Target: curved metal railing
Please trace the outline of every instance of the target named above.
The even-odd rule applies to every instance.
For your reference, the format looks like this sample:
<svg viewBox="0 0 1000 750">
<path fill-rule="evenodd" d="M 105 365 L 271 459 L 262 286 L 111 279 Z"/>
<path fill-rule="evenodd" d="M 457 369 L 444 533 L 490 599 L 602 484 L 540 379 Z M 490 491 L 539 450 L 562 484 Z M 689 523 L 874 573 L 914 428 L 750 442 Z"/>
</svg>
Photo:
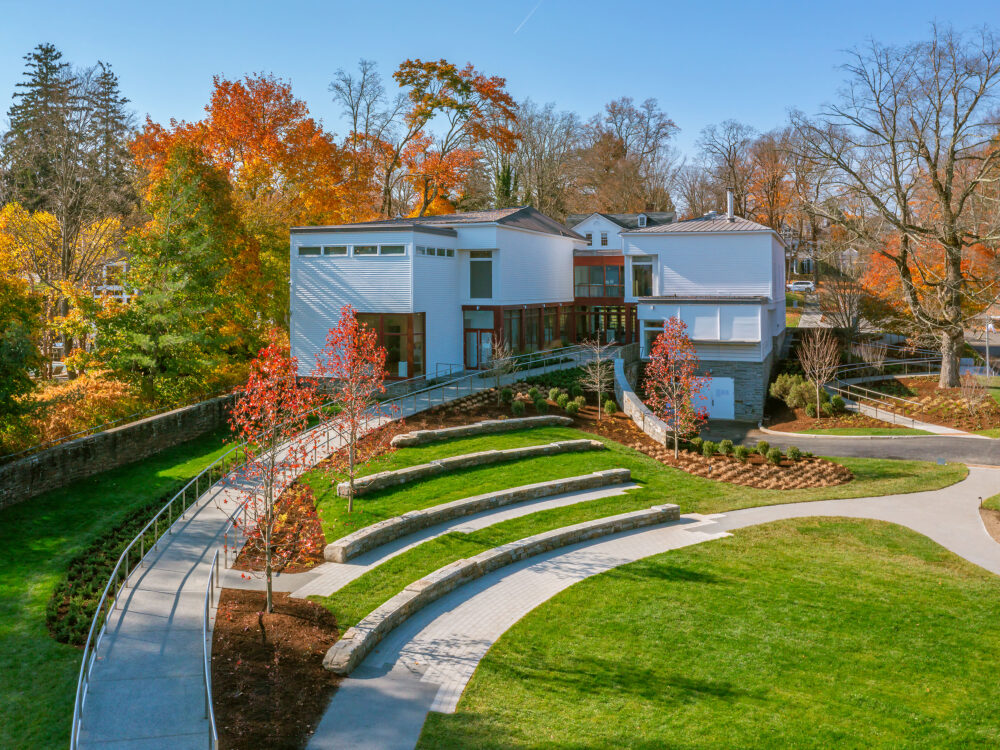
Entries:
<svg viewBox="0 0 1000 750">
<path fill-rule="evenodd" d="M 161 537 L 159 531 L 161 522 L 165 523 L 164 533 L 169 533 L 174 523 L 185 516 L 187 510 L 201 499 L 202 485 L 207 490 L 241 465 L 241 443 L 231 447 L 190 480 L 167 502 L 126 546 L 117 561 L 99 599 L 84 646 L 74 703 L 70 745 L 71 750 L 78 748 L 83 710 L 95 657 L 105 631 L 107 613 L 118 603 L 122 589 L 127 588 L 130 575 L 141 566 L 147 554 L 156 548 Z M 393 405 L 401 409 L 409 402 L 414 413 L 491 387 L 483 376 L 489 376 L 489 371 L 474 371 L 445 382 L 440 382 L 381 403 L 383 407 Z M 541 369 L 540 374 L 581 364 L 589 352 L 584 346 L 574 346 L 516 357 L 519 365 L 530 365 L 519 371 L 505 377 L 514 382 L 517 376 Z M 233 529 L 239 508 L 231 515 L 222 537 L 228 548 L 228 532 Z M 308 417 L 334 405 L 332 401 L 326 401 L 302 415 Z M 213 711 L 209 709 L 210 723 L 210 744 L 217 740 Z M 210 669 L 211 643 L 206 641 L 205 652 L 206 669 Z M 207 705 L 211 705 L 210 673 L 205 683 Z M 147 550 L 145 537 L 152 528 L 153 541 Z M 530 368 L 533 363 L 543 363 L 541 367 Z M 434 391 L 441 391 L 435 404 Z M 228 554 L 223 555 L 228 568 Z M 217 563 L 217 556 L 213 562 L 213 572 Z M 326 443 L 329 448 L 329 430 Z M 449 388 L 455 392 L 448 396 Z"/>
<path fill-rule="evenodd" d="M 218 607 L 214 597 L 215 589 L 218 584 L 218 567 L 219 553 L 217 549 L 210 565 L 210 573 L 206 588 L 202 625 L 203 647 L 203 670 L 205 697 L 205 716 L 209 725 L 209 750 L 216 750 L 218 743 L 218 735 L 216 726 L 212 696 L 211 665 L 211 635 L 212 628 L 210 624 L 212 607 Z"/>
</svg>

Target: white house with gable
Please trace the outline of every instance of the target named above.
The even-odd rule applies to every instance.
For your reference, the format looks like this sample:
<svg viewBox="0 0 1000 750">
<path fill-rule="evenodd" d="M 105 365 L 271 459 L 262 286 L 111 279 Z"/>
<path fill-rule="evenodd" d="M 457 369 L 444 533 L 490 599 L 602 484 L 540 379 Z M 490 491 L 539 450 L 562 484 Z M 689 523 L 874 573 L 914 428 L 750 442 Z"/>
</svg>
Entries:
<svg viewBox="0 0 1000 750">
<path fill-rule="evenodd" d="M 625 268 L 626 301 L 637 304 L 641 355 L 646 357 L 665 320 L 675 317 L 683 321 L 698 353 L 702 373 L 711 378 L 707 396 L 710 416 L 717 419 L 760 420 L 773 364 L 785 334 L 785 247 L 782 238 L 773 229 L 733 215 L 731 209 L 725 216 L 713 213 L 691 220 L 627 230 L 622 233 Z"/>
</svg>

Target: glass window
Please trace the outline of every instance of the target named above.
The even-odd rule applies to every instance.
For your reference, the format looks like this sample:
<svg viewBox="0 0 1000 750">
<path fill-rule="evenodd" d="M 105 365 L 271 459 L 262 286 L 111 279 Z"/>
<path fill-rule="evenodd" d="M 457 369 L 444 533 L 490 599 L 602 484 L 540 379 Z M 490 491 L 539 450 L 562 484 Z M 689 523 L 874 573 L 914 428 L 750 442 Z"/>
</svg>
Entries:
<svg viewBox="0 0 1000 750">
<path fill-rule="evenodd" d="M 405 245 L 380 245 L 380 254 L 385 255 L 401 255 L 405 254 Z"/>
<path fill-rule="evenodd" d="M 319 256 L 321 253 L 321 248 L 318 246 L 298 246 L 298 256 Z"/>
<path fill-rule="evenodd" d="M 638 217 L 638 228 L 642 228 L 646 227 L 647 223 L 647 216 L 641 213 Z"/>
<path fill-rule="evenodd" d="M 593 238 L 592 233 L 589 232 L 585 234 L 585 238 L 587 242 L 587 244 L 592 246 L 593 244 Z"/>
<path fill-rule="evenodd" d="M 469 310 L 464 312 L 463 318 L 464 320 L 464 327 L 467 329 L 485 329 L 492 330 L 494 327 L 494 312 L 491 310 L 479 310 L 473 311 Z"/>
<path fill-rule="evenodd" d="M 447 257 L 454 257 L 454 249 L 448 248 L 450 249 L 446 249 L 446 253 Z"/>
<path fill-rule="evenodd" d="M 354 245 L 354 255 L 377 255 L 378 251 L 378 246 L 374 245 Z"/>
<path fill-rule="evenodd" d="M 601 232 L 601 246 L 605 248 L 608 244 L 608 233 L 606 232 Z"/>
<path fill-rule="evenodd" d="M 633 283 L 633 296 L 640 297 L 647 297 L 652 295 L 652 263 L 647 261 L 641 262 L 633 261 L 632 267 Z"/>
<path fill-rule="evenodd" d="M 527 353 L 533 352 L 539 350 L 539 338 L 540 310 L 536 308 L 534 309 L 528 309 L 524 311 L 524 329 L 525 351 Z"/>
<path fill-rule="evenodd" d="M 479 259 L 487 259 L 492 258 L 492 251 L 486 250 L 475 250 L 470 252 L 470 258 Z"/>
<path fill-rule="evenodd" d="M 550 347 L 559 340 L 558 321 L 558 312 L 556 308 L 548 308 L 544 310 L 543 325 L 543 343 L 545 347 Z"/>
<path fill-rule="evenodd" d="M 427 248 L 423 246 L 416 246 L 415 253 L 416 251 L 416 255 L 423 256 L 427 253 L 426 252 Z"/>
<path fill-rule="evenodd" d="M 521 310 L 517 309 L 513 310 L 504 310 L 504 338 L 508 345 L 515 351 L 520 351 L 521 327 Z"/>
<path fill-rule="evenodd" d="M 447 249 L 445 248 L 437 248 L 436 253 L 438 257 L 446 257 L 447 255 Z"/>
<path fill-rule="evenodd" d="M 326 255 L 341 256 L 345 256 L 349 253 L 346 245 L 340 245 L 338 246 L 325 246 L 323 249 L 323 254 Z"/>
<path fill-rule="evenodd" d="M 492 261 L 471 261 L 470 264 L 470 298 L 483 298 L 487 299 L 492 298 Z"/>
</svg>

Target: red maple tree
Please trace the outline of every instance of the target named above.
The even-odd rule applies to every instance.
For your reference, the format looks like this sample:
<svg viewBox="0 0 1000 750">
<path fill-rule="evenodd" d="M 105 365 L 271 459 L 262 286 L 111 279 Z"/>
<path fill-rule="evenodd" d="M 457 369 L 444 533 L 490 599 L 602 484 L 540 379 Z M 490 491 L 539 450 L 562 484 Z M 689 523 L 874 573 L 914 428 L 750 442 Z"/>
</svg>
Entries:
<svg viewBox="0 0 1000 750">
<path fill-rule="evenodd" d="M 248 381 L 229 418 L 234 439 L 243 445 L 245 461 L 232 482 L 238 492 L 237 507 L 233 516 L 246 537 L 243 551 L 263 557 L 266 586 L 266 612 L 273 612 L 272 574 L 279 571 L 301 551 L 302 544 L 310 544 L 308 537 L 292 534 L 276 534 L 283 520 L 275 507 L 283 488 L 307 462 L 308 453 L 315 448 L 314 433 L 306 430 L 309 412 L 318 404 L 314 384 L 298 379 L 298 366 L 278 332 L 272 331 L 269 342 L 251 363 Z M 228 504 L 230 498 L 224 498 L 221 503 Z"/>
<path fill-rule="evenodd" d="M 384 378 L 387 352 L 378 342 L 377 332 L 358 321 L 355 311 L 349 304 L 342 308 L 338 325 L 329 331 L 325 347 L 317 357 L 316 376 L 327 380 L 335 408 L 324 416 L 328 429 L 333 429 L 340 435 L 341 447 L 330 456 L 330 463 L 334 473 L 346 475 L 348 483 L 348 513 L 352 512 L 358 470 L 389 450 L 390 432 L 379 428 L 393 417 L 398 410 L 395 405 L 385 406 L 377 398 L 385 392 Z"/>
<path fill-rule="evenodd" d="M 646 403 L 653 413 L 664 421 L 674 436 L 674 455 L 678 458 L 680 437 L 695 431 L 707 418 L 707 407 L 695 403 L 701 401 L 701 392 L 709 382 L 709 378 L 697 375 L 698 361 L 694 346 L 686 333 L 687 328 L 683 321 L 675 318 L 665 321 L 663 331 L 655 339 L 646 370 L 645 379 Z"/>
</svg>

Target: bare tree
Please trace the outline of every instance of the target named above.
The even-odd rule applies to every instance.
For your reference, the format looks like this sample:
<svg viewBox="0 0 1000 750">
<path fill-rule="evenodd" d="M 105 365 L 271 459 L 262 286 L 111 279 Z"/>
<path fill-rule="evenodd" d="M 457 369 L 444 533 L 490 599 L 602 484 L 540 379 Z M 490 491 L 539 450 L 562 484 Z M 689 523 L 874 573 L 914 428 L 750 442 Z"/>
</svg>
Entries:
<svg viewBox="0 0 1000 750">
<path fill-rule="evenodd" d="M 753 177 L 753 163 L 751 148 L 757 133 L 751 126 L 729 119 L 718 125 L 710 125 L 702 130 L 698 143 L 704 162 L 709 165 L 715 181 L 724 188 L 733 187 L 737 213 L 742 216 L 748 215 L 748 198 L 750 183 Z"/>
<path fill-rule="evenodd" d="M 888 349 L 887 345 L 883 343 L 871 340 L 864 340 L 854 348 L 854 352 L 862 362 L 866 363 L 872 370 L 873 374 L 878 374 L 883 372 Z"/>
<path fill-rule="evenodd" d="M 834 334 L 828 329 L 813 329 L 806 334 L 797 349 L 797 356 L 808 378 L 815 385 L 817 418 L 821 415 L 821 403 L 820 392 L 823 385 L 835 376 L 841 359 L 839 342 Z"/>
<path fill-rule="evenodd" d="M 864 316 L 865 304 L 868 294 L 860 284 L 851 278 L 827 276 L 819 287 L 818 298 L 824 321 L 832 327 L 841 331 L 846 341 L 846 345 L 849 351 L 853 349 L 853 343 L 857 340 L 865 322 Z"/>
<path fill-rule="evenodd" d="M 495 339 L 492 348 L 488 371 L 493 380 L 497 399 L 497 405 L 502 404 L 501 391 L 506 376 L 515 373 L 518 369 L 518 362 L 513 348 L 505 339 Z"/>
<path fill-rule="evenodd" d="M 874 43 L 855 51 L 847 67 L 848 81 L 838 103 L 827 107 L 815 120 L 793 114 L 801 157 L 833 173 L 832 191 L 840 198 L 835 205 L 820 201 L 810 207 L 889 260 L 895 266 L 907 305 L 917 324 L 938 334 L 942 358 L 939 388 L 959 385 L 959 360 L 966 322 L 996 290 L 993 284 L 979 285 L 966 270 L 970 246 L 1000 240 L 1000 205 L 994 193 L 1000 154 L 994 143 L 1000 123 L 996 107 L 1000 77 L 1000 46 L 987 28 L 970 37 L 935 28 L 929 41 L 898 47 Z"/>
<path fill-rule="evenodd" d="M 613 387 L 613 367 L 609 354 L 612 344 L 603 344 L 596 338 L 582 343 L 588 354 L 588 361 L 582 366 L 583 374 L 580 381 L 584 389 L 597 394 L 598 421 L 602 420 L 603 410 L 602 395 L 606 392 L 610 392 Z"/>
<path fill-rule="evenodd" d="M 562 219 L 572 210 L 567 201 L 576 190 L 579 168 L 578 151 L 581 145 L 583 126 L 575 113 L 556 111 L 553 103 L 539 106 L 529 99 L 519 105 L 519 121 L 521 136 L 512 159 L 513 168 L 518 177 L 522 200 L 545 214 Z"/>
<path fill-rule="evenodd" d="M 695 218 L 703 215 L 724 205 L 724 195 L 710 175 L 708 167 L 698 164 L 684 165 L 678 172 L 675 181 L 675 192 L 683 215 L 688 218 Z"/>
<path fill-rule="evenodd" d="M 978 420 L 984 405 L 989 397 L 989 392 L 981 379 L 973 373 L 966 372 L 960 377 L 960 388 L 959 399 L 971 418 Z"/>
</svg>

